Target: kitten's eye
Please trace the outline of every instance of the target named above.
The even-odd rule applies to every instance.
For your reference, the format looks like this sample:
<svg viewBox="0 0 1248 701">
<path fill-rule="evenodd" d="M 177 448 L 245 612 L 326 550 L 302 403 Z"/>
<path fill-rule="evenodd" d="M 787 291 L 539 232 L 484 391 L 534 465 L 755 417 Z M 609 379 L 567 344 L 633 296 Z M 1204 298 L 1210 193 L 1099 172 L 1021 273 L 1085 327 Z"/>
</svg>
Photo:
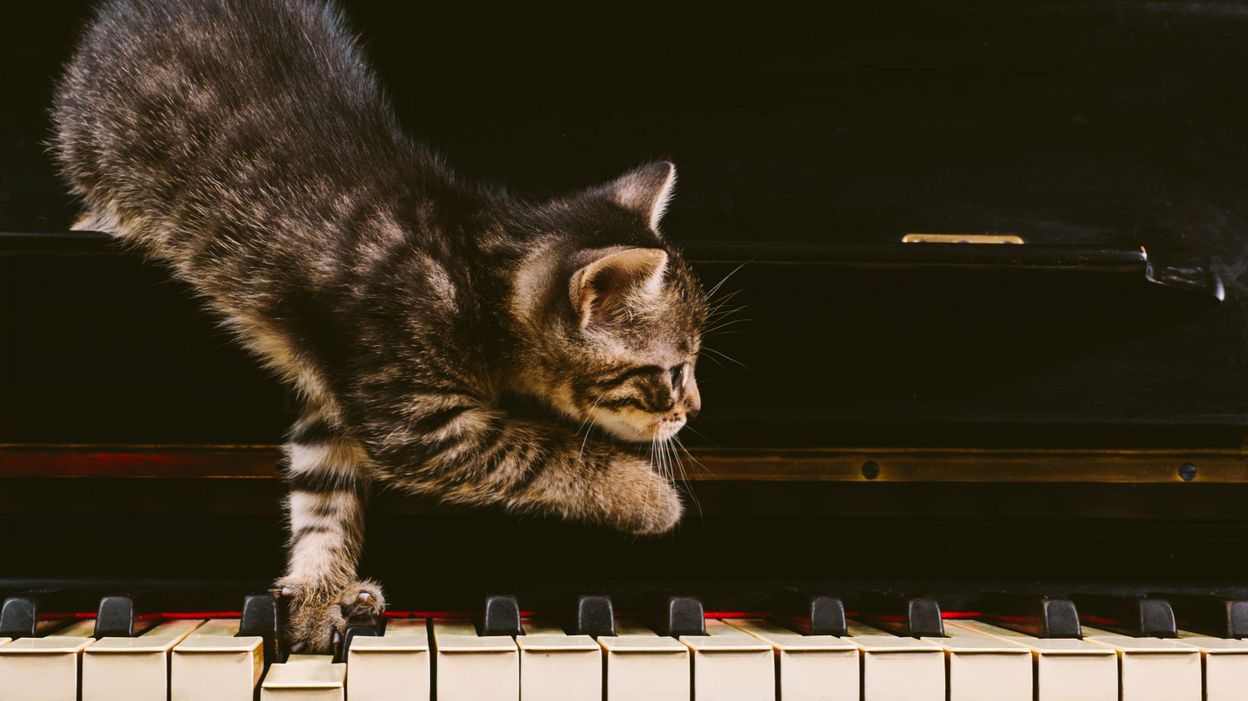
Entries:
<svg viewBox="0 0 1248 701">
<path fill-rule="evenodd" d="M 684 384 L 685 364 L 682 364 L 671 368 L 670 373 L 671 386 L 674 388 L 678 388 Z"/>
</svg>

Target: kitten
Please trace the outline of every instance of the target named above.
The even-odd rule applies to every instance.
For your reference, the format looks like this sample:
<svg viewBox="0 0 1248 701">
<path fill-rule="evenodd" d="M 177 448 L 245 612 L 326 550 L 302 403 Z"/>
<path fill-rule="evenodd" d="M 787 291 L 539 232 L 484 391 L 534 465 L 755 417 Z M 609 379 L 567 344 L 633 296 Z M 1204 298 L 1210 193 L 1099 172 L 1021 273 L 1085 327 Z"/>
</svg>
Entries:
<svg viewBox="0 0 1248 701">
<path fill-rule="evenodd" d="M 550 513 L 645 534 L 670 530 L 681 516 L 681 500 L 668 478 L 623 445 L 580 435 L 576 428 L 591 422 L 622 441 L 666 441 L 700 410 L 694 371 L 707 310 L 705 296 L 689 267 L 657 231 L 676 176 L 671 163 L 648 164 L 607 184 L 546 202 L 530 202 L 457 178 L 427 147 L 405 135 L 334 5 L 309 0 L 109 0 L 98 11 L 54 96 L 55 158 L 86 209 L 76 228 L 109 231 L 190 282 L 251 351 L 298 389 L 305 406 L 285 445 L 290 534 L 288 567 L 279 584 L 292 606 L 288 635 L 297 650 L 324 652 L 347 615 L 382 611 L 385 599 L 376 583 L 357 580 L 365 495 L 373 483 L 466 504 L 499 504 L 514 511 Z M 509 412 L 504 397 L 522 397 L 552 410 L 560 420 Z"/>
</svg>

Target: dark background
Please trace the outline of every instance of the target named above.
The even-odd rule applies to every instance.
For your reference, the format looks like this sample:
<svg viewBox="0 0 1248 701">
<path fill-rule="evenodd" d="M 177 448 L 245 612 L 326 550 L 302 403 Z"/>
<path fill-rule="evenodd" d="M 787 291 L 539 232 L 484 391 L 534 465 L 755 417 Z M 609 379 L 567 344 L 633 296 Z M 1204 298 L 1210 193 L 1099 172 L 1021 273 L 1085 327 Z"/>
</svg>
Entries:
<svg viewBox="0 0 1248 701">
<path fill-rule="evenodd" d="M 1032 243 L 1139 249 L 1170 266 L 1206 268 L 1226 283 L 1226 300 L 1218 305 L 1176 303 L 1164 294 L 1083 285 L 1082 279 L 828 271 L 817 266 L 748 265 L 728 285 L 746 307 L 736 333 L 710 343 L 746 365 L 701 363 L 706 410 L 690 443 L 758 447 L 874 444 L 1236 446 L 1248 421 L 1248 331 L 1244 312 L 1248 208 L 1248 2 L 999 2 L 661 6 L 647 4 L 493 7 L 482 4 L 351 2 L 347 10 L 410 130 L 433 142 L 460 171 L 537 195 L 580 188 L 657 157 L 676 161 L 681 184 L 663 229 L 675 240 L 885 244 L 913 231 L 1017 233 Z M 1235 488 L 1196 496 L 1127 486 L 1084 493 L 1029 486 L 826 485 L 808 493 L 750 486 L 756 500 L 715 493 L 707 486 L 707 512 L 666 542 L 643 543 L 536 520 L 503 529 L 495 516 L 407 517 L 397 504 L 371 537 L 372 571 L 409 583 L 442 568 L 476 581 L 582 577 L 599 582 L 665 573 L 688 581 L 804 577 L 1233 582 L 1248 570 L 1230 546 L 1247 533 Z M 0 258 L 5 297 L 0 442 L 277 442 L 288 418 L 281 390 L 240 355 L 163 272 L 129 259 L 21 258 Z M 179 527 L 177 508 L 146 515 L 90 504 L 78 485 L 63 494 L 70 516 L 47 529 L 72 546 L 63 558 L 35 539 L 9 560 L 13 576 L 65 574 L 203 576 L 223 567 L 240 576 L 268 576 L 279 544 L 273 493 L 200 487 L 187 510 L 237 511 L 235 520 Z M 87 12 L 84 3 L 49 2 L 0 8 L 0 230 L 62 231 L 75 215 L 42 150 L 51 87 Z M 39 508 L 16 509 L 15 502 L 59 501 L 46 485 L 9 482 L 7 525 L 19 529 Z M 89 527 L 103 516 L 113 520 L 128 558 L 110 551 L 108 530 Z M 711 283 L 733 267 L 707 265 L 702 272 Z M 187 497 L 170 483 L 149 496 Z"/>
<path fill-rule="evenodd" d="M 536 196 L 601 182 L 651 158 L 672 158 L 680 169 L 679 191 L 663 229 L 681 241 L 886 243 L 910 232 L 1016 233 L 1033 242 L 1146 251 L 1158 265 L 1205 270 L 1226 285 L 1228 300 L 1212 310 L 1145 290 L 1088 284 L 1080 277 L 970 276 L 749 263 L 721 289 L 741 311 L 706 344 L 738 362 L 709 354 L 699 369 L 707 405 L 698 430 L 722 445 L 1052 443 L 1055 428 L 1070 442 L 1237 443 L 1248 421 L 1248 327 L 1243 298 L 1248 246 L 1248 100 L 1240 69 L 1248 58 L 1248 5 L 1240 3 L 1028 2 L 767 4 L 740 8 L 638 4 L 617 7 L 351 2 L 346 9 L 409 129 L 439 147 L 459 170 Z M 3 389 L 25 408 L 2 422 L 0 441 L 276 442 L 288 421 L 276 390 L 159 270 L 139 271 L 137 261 L 26 261 L 5 263 L 9 300 L 5 326 L 40 343 L 8 344 Z M 85 2 L 6 5 L 0 65 L 6 100 L 0 114 L 0 226 L 9 231 L 61 231 L 76 215 L 43 151 L 50 91 L 89 9 Z M 736 267 L 702 265 L 708 286 Z"/>
</svg>

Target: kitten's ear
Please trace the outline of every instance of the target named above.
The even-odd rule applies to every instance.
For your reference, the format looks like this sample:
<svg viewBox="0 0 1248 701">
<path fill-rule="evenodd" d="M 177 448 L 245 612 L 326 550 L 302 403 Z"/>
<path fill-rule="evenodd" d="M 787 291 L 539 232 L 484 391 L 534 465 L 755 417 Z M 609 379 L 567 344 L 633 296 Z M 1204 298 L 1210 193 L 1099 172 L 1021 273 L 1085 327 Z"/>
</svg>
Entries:
<svg viewBox="0 0 1248 701">
<path fill-rule="evenodd" d="M 573 307 L 579 317 L 580 326 L 583 330 L 596 320 L 609 315 L 631 297 L 652 297 L 661 291 L 668 260 L 665 250 L 654 248 L 614 248 L 594 253 L 597 257 L 574 272 L 571 278 L 569 291 Z"/>
<path fill-rule="evenodd" d="M 665 212 L 673 192 L 676 180 L 676 170 L 674 164 L 664 161 L 660 161 L 643 166 L 626 174 L 603 188 L 608 197 L 620 205 L 641 215 L 651 229 L 657 232 L 658 225 Z"/>
</svg>

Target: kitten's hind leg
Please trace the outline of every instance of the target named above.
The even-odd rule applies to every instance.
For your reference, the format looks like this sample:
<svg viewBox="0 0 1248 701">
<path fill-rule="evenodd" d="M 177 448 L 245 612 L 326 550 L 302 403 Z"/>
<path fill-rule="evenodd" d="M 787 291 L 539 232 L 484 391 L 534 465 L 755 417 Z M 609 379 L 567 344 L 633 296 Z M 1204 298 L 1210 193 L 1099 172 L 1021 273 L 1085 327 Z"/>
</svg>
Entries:
<svg viewBox="0 0 1248 701">
<path fill-rule="evenodd" d="M 378 584 L 357 579 L 357 566 L 363 543 L 364 502 L 368 486 L 365 454 L 359 444 L 341 434 L 322 414 L 312 411 L 297 423 L 285 448 L 288 462 L 287 477 L 290 488 L 287 505 L 290 532 L 287 573 L 276 583 L 290 607 L 285 634 L 292 651 L 304 653 L 331 653 L 334 631 L 342 632 L 347 619 L 356 614 L 381 614 L 386 604 Z"/>
</svg>

